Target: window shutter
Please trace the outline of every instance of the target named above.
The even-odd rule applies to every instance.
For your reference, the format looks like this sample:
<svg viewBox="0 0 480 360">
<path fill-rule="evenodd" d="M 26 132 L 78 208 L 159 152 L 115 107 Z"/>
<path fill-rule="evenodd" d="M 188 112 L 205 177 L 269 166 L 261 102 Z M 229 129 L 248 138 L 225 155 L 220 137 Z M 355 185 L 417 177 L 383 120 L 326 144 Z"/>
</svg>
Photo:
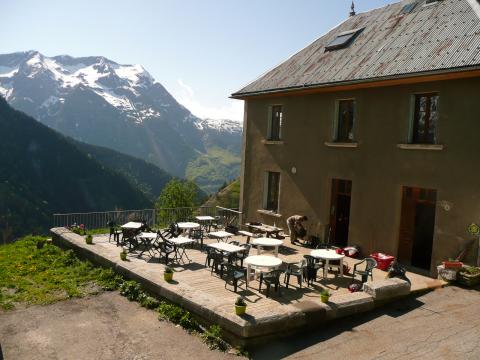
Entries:
<svg viewBox="0 0 480 360">
<path fill-rule="evenodd" d="M 416 96 L 411 94 L 410 99 L 409 117 L 408 122 L 408 132 L 407 137 L 408 135 L 407 142 L 409 143 L 413 143 L 413 134 L 414 128 L 415 114 L 416 100 Z"/>
<path fill-rule="evenodd" d="M 264 178 L 263 195 L 263 204 L 262 208 L 265 209 L 267 208 L 268 194 L 268 173 L 266 170 L 264 173 Z"/>
<path fill-rule="evenodd" d="M 273 111 L 273 107 L 270 105 L 268 108 L 267 128 L 267 140 L 272 138 L 272 121 Z"/>
</svg>

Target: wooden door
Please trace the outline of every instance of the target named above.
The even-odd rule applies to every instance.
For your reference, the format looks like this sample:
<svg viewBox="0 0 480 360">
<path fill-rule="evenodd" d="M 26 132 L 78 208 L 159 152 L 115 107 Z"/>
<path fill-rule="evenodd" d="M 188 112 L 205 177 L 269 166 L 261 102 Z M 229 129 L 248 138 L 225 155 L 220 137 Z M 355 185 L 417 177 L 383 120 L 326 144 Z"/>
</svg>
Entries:
<svg viewBox="0 0 480 360">
<path fill-rule="evenodd" d="M 434 230 L 436 199 L 436 190 L 408 187 L 403 187 L 402 192 L 402 205 L 401 222 L 399 236 L 398 260 L 403 263 L 424 269 L 430 269 Z"/>
<path fill-rule="evenodd" d="M 349 180 L 333 179 L 332 182 L 331 205 L 330 216 L 330 243 L 340 247 L 344 247 L 348 245 L 349 222 L 350 216 L 351 192 L 352 186 L 352 182 Z"/>
</svg>

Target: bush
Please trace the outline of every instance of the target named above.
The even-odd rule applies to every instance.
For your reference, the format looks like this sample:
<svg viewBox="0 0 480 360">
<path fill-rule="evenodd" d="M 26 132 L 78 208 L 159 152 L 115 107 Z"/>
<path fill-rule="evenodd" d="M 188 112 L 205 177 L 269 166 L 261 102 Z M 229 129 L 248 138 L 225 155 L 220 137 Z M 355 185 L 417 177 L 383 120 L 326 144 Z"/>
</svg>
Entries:
<svg viewBox="0 0 480 360">
<path fill-rule="evenodd" d="M 101 269 L 100 273 L 99 273 L 97 282 L 98 282 L 101 287 L 105 290 L 113 291 L 114 290 L 118 289 L 123 283 L 123 279 L 120 275 L 116 274 L 113 270 L 109 268 L 110 269 Z"/>
<path fill-rule="evenodd" d="M 146 308 L 149 309 L 154 309 L 158 307 L 160 303 L 158 300 L 153 297 L 149 296 L 146 294 L 142 292 L 138 297 L 138 300 L 141 306 Z"/>
<path fill-rule="evenodd" d="M 185 310 L 184 314 L 180 320 L 179 324 L 186 330 L 190 332 L 192 331 L 196 331 L 200 330 L 200 327 L 198 323 L 193 317 L 190 312 L 186 311 Z"/>
<path fill-rule="evenodd" d="M 228 347 L 228 346 L 223 340 L 221 337 L 221 329 L 219 325 L 212 325 L 203 333 L 202 333 L 201 337 L 211 350 L 220 350 L 225 351 Z"/>
<path fill-rule="evenodd" d="M 142 293 L 141 289 L 140 284 L 134 281 L 126 281 L 121 284 L 120 289 L 120 293 L 121 295 L 126 297 L 128 300 L 132 301 L 136 301 L 138 300 L 141 293 Z"/>
<path fill-rule="evenodd" d="M 176 324 L 179 324 L 184 314 L 184 310 L 180 307 L 176 305 L 167 303 L 163 301 L 159 304 L 158 310 L 159 314 L 159 318 L 164 320 L 168 320 Z"/>
</svg>

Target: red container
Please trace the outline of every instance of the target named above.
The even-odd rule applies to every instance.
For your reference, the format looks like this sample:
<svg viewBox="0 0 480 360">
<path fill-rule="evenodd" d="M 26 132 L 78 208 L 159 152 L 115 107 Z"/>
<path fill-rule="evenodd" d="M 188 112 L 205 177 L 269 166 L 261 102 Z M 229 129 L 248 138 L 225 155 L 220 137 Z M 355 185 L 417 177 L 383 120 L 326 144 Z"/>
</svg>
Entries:
<svg viewBox="0 0 480 360">
<path fill-rule="evenodd" d="M 382 253 L 373 253 L 369 255 L 377 261 L 377 268 L 384 271 L 387 271 L 391 264 L 395 259 L 393 256 Z"/>
<path fill-rule="evenodd" d="M 335 250 L 337 254 L 343 255 L 344 253 L 344 252 L 342 248 L 336 248 Z"/>
<path fill-rule="evenodd" d="M 463 267 L 463 263 L 459 261 L 443 261 L 444 268 L 447 269 L 459 269 Z"/>
</svg>

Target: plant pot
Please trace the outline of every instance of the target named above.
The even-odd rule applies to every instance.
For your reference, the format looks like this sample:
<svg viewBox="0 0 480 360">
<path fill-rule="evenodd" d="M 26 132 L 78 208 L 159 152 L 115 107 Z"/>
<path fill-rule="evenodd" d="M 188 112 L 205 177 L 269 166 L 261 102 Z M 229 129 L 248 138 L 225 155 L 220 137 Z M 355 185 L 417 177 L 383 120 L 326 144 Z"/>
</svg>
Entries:
<svg viewBox="0 0 480 360">
<path fill-rule="evenodd" d="M 445 269 L 458 269 L 462 268 L 463 264 L 462 262 L 458 261 L 444 261 L 443 264 Z"/>
<path fill-rule="evenodd" d="M 480 273 L 478 274 L 470 274 L 463 272 L 459 272 L 457 275 L 457 282 L 461 284 L 470 287 L 476 286 L 476 285 L 480 284 Z"/>
<path fill-rule="evenodd" d="M 86 244 L 88 245 L 92 245 L 93 243 L 93 239 L 94 238 L 90 237 L 87 236 L 85 240 L 86 240 Z"/>
<path fill-rule="evenodd" d="M 246 305 L 244 306 L 235 305 L 235 311 L 236 315 L 241 315 L 245 314 L 247 306 Z"/>
<path fill-rule="evenodd" d="M 328 303 L 330 296 L 328 295 L 322 295 L 320 296 L 321 298 L 321 302 L 324 303 Z"/>
<path fill-rule="evenodd" d="M 120 255 L 120 257 L 122 261 L 126 261 L 127 259 L 127 253 L 121 252 Z"/>
<path fill-rule="evenodd" d="M 173 272 L 167 273 L 168 272 L 164 272 L 164 280 L 168 282 L 172 281 L 173 277 Z"/>
</svg>

